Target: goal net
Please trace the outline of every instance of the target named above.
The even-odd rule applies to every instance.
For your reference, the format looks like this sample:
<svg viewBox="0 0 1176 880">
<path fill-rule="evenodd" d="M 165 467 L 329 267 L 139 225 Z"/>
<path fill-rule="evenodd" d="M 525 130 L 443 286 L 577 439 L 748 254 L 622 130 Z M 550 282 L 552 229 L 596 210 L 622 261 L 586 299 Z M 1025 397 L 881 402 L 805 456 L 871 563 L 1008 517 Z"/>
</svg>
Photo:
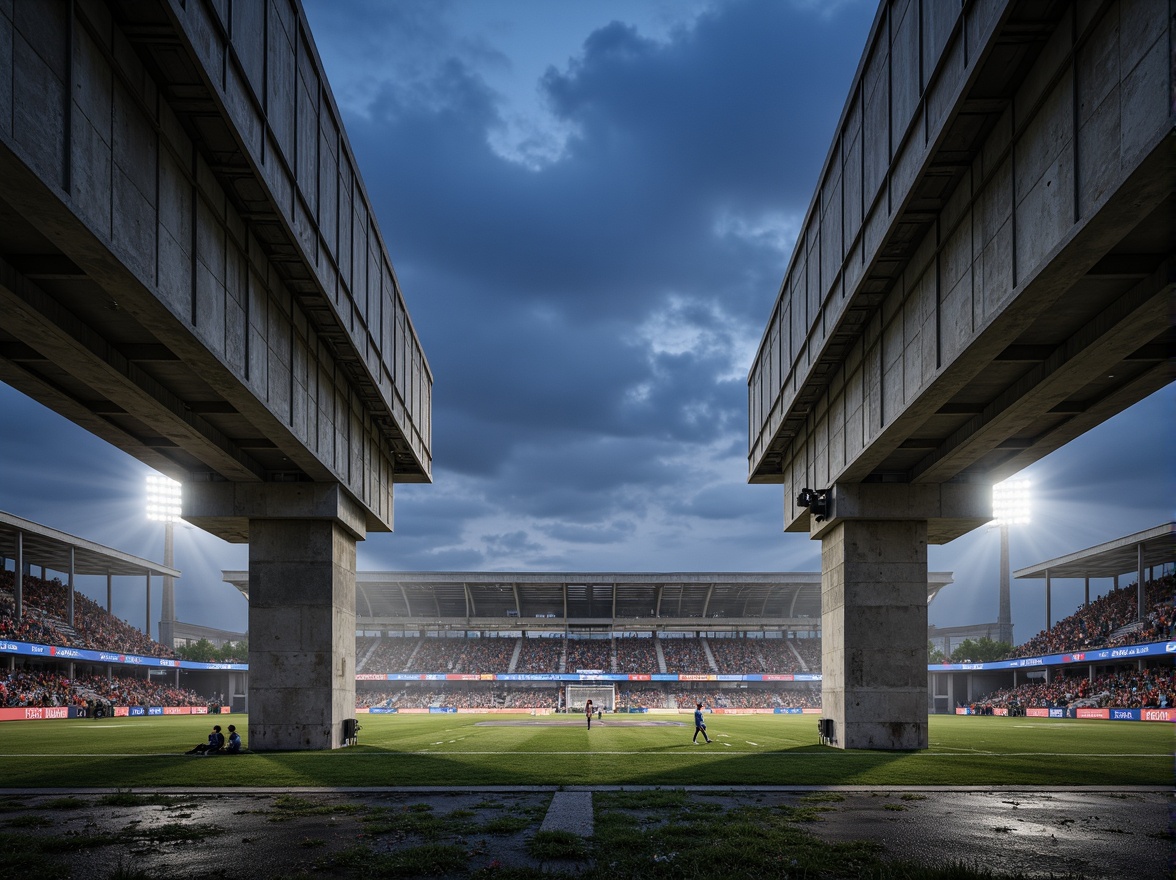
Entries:
<svg viewBox="0 0 1176 880">
<path fill-rule="evenodd" d="M 569 711 L 583 711 L 587 700 L 591 699 L 595 708 L 607 711 L 613 711 L 615 707 L 615 685 L 587 685 L 569 684 L 566 688 L 566 703 Z"/>
</svg>

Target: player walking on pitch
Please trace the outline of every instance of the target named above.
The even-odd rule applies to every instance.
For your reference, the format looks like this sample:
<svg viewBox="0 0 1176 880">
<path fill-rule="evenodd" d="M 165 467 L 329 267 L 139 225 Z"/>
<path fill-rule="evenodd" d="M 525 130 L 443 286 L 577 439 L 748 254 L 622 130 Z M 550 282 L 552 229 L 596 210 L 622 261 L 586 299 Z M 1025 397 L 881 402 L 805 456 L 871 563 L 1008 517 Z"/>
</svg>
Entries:
<svg viewBox="0 0 1176 880">
<path fill-rule="evenodd" d="M 592 699 L 588 699 L 585 706 L 585 711 L 587 723 L 587 727 L 590 731 L 592 716 L 594 711 Z"/>
<path fill-rule="evenodd" d="M 711 741 L 706 731 L 706 725 L 703 718 L 703 702 L 698 702 L 694 714 L 695 730 L 692 742 L 697 745 L 697 736 L 701 733 L 704 737 L 705 741 L 708 745 Z"/>
</svg>

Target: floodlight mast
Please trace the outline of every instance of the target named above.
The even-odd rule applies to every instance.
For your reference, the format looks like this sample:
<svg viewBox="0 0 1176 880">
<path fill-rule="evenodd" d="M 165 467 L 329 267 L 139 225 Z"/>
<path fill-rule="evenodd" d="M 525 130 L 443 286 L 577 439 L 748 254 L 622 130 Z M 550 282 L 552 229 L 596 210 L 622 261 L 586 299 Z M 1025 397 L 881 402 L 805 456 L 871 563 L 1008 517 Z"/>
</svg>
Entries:
<svg viewBox="0 0 1176 880">
<path fill-rule="evenodd" d="M 993 524 L 999 527 L 1000 537 L 1000 566 L 998 622 L 998 641 L 1013 644 L 1013 626 L 1011 614 L 1011 606 L 1009 536 L 1009 524 L 1020 525 L 1030 523 L 1030 481 L 1026 479 L 1012 479 L 993 485 Z"/>
<path fill-rule="evenodd" d="M 174 568 L 174 523 L 180 520 L 182 505 L 182 484 L 163 475 L 151 474 L 146 477 L 147 502 L 146 511 L 148 520 L 163 522 L 165 526 L 164 565 L 168 568 Z M 169 575 L 164 575 L 162 606 L 159 627 L 159 641 L 170 648 L 174 648 L 175 603 L 174 598 L 174 579 Z M 147 635 L 150 636 L 150 591 L 148 591 Z"/>
</svg>

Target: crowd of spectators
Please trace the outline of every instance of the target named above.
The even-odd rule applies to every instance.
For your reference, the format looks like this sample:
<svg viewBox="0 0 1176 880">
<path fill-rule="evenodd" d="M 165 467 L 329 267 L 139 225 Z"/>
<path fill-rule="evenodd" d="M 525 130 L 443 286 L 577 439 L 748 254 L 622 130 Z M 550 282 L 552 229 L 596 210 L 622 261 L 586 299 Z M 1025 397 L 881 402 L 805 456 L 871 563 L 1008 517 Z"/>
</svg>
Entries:
<svg viewBox="0 0 1176 880">
<path fill-rule="evenodd" d="M 520 652 L 514 671 L 518 673 L 550 673 L 560 671 L 560 661 L 563 654 L 564 639 L 560 638 L 539 637 L 524 637 L 522 641 Z"/>
<path fill-rule="evenodd" d="M 382 673 L 404 671 L 409 659 L 419 643 L 419 638 L 394 637 L 396 638 L 357 638 L 357 653 L 358 671 L 368 673 Z M 371 646 L 374 641 L 374 651 Z"/>
<path fill-rule="evenodd" d="M 615 639 L 616 655 L 616 672 L 626 674 L 649 674 L 660 671 L 655 640 L 650 637 L 624 637 Z"/>
<path fill-rule="evenodd" d="M 702 701 L 707 708 L 732 709 L 821 708 L 821 689 L 765 690 L 750 689 L 718 689 L 681 691 L 671 694 L 671 706 L 675 706 L 680 710 L 693 709 L 697 702 Z"/>
<path fill-rule="evenodd" d="M 211 701 L 189 689 L 138 678 L 91 675 L 71 678 L 56 672 L 40 670 L 16 670 L 0 680 L 0 707 L 52 707 L 85 706 L 99 702 L 115 706 L 196 706 L 209 705 Z"/>
<path fill-rule="evenodd" d="M 651 674 L 663 671 L 658 655 L 659 647 L 665 662 L 665 673 L 784 674 L 820 671 L 820 639 L 751 639 L 739 637 L 682 638 L 624 637 L 609 639 L 522 637 L 454 638 L 420 637 L 357 638 L 357 660 L 360 673 L 414 672 L 432 673 L 550 673 L 592 669 L 625 674 Z M 798 660 L 797 651 L 804 658 L 807 668 Z M 708 645 L 714 662 L 707 653 Z"/>
<path fill-rule="evenodd" d="M 667 673 L 712 673 L 716 672 L 708 657 L 701 639 L 695 638 L 659 638 Z"/>
<path fill-rule="evenodd" d="M 0 594 L 5 600 L 0 605 L 0 635 L 9 638 L 55 645 L 146 656 L 172 657 L 175 653 L 136 628 L 112 615 L 90 598 L 75 590 L 73 622 L 69 624 L 68 587 L 58 579 L 48 580 L 27 575 L 22 579 L 23 616 L 18 621 L 15 616 L 15 580 L 13 571 L 0 571 Z"/>
<path fill-rule="evenodd" d="M 1138 590 L 1135 584 L 1113 589 L 1054 624 L 1050 629 L 1041 631 L 1012 651 L 1010 657 L 1024 657 L 1085 650 L 1171 638 L 1176 617 L 1173 604 L 1176 591 L 1176 576 L 1168 575 L 1145 583 L 1145 607 L 1147 611 L 1144 625 L 1135 631 L 1124 633 L 1112 640 L 1111 633 L 1137 619 Z"/>
<path fill-rule="evenodd" d="M 667 695 L 663 690 L 655 688 L 639 688 L 641 689 L 622 690 L 618 691 L 617 698 L 618 706 L 633 708 L 658 709 L 667 708 Z"/>
<path fill-rule="evenodd" d="M 1003 708 L 1014 710 L 1029 708 L 1062 708 L 1074 705 L 1096 708 L 1176 708 L 1176 675 L 1171 668 L 1155 668 L 1142 670 L 1122 670 L 1093 678 L 1057 676 L 1050 682 L 1031 682 L 991 692 L 973 704 L 977 708 Z"/>
<path fill-rule="evenodd" d="M 612 672 L 612 642 L 608 639 L 567 639 L 567 649 L 566 670 L 571 673 L 581 669 L 598 670 L 606 672 Z"/>
<path fill-rule="evenodd" d="M 718 673 L 745 674 L 756 674 L 764 672 L 764 664 L 757 647 L 762 640 L 732 637 L 728 638 L 711 637 L 707 639 Z"/>
<path fill-rule="evenodd" d="M 417 687 L 409 686 L 393 691 L 357 691 L 356 702 L 358 708 L 386 708 L 407 709 L 444 708 L 467 709 L 558 708 L 559 692 L 557 687 L 507 689 L 470 686 L 454 686 L 439 690 L 434 687 Z"/>
</svg>

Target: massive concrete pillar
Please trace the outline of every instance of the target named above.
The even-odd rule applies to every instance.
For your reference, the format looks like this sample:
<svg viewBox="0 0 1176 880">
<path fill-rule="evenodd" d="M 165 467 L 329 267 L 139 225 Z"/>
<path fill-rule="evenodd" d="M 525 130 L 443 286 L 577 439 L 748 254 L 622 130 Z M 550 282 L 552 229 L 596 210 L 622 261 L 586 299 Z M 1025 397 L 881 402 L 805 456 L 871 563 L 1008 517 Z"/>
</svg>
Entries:
<svg viewBox="0 0 1176 880">
<path fill-rule="evenodd" d="M 355 538 L 333 520 L 250 520 L 249 587 L 250 748 L 255 750 L 336 748 L 342 745 L 342 721 L 355 715 Z"/>
<path fill-rule="evenodd" d="M 364 509 L 338 484 L 300 483 L 278 484 L 207 483 L 185 485 L 184 519 L 215 532 L 247 535 L 249 546 L 249 748 L 256 751 L 329 749 L 343 746 L 343 720 L 355 716 L 355 586 L 356 542 L 366 536 Z"/>
<path fill-rule="evenodd" d="M 843 748 L 890 749 L 920 749 L 928 747 L 927 707 L 927 525 L 925 521 L 847 521 L 834 526 L 822 539 L 822 715 L 835 720 L 835 744 Z"/>
<path fill-rule="evenodd" d="M 835 485 L 828 494 L 828 508 L 822 521 L 810 518 L 810 536 L 822 542 L 822 714 L 834 721 L 834 747 L 885 750 L 923 749 L 928 745 L 927 605 L 928 593 L 927 543 L 944 543 L 976 527 L 992 515 L 988 487 L 976 484 L 917 485 L 872 483 Z"/>
</svg>

